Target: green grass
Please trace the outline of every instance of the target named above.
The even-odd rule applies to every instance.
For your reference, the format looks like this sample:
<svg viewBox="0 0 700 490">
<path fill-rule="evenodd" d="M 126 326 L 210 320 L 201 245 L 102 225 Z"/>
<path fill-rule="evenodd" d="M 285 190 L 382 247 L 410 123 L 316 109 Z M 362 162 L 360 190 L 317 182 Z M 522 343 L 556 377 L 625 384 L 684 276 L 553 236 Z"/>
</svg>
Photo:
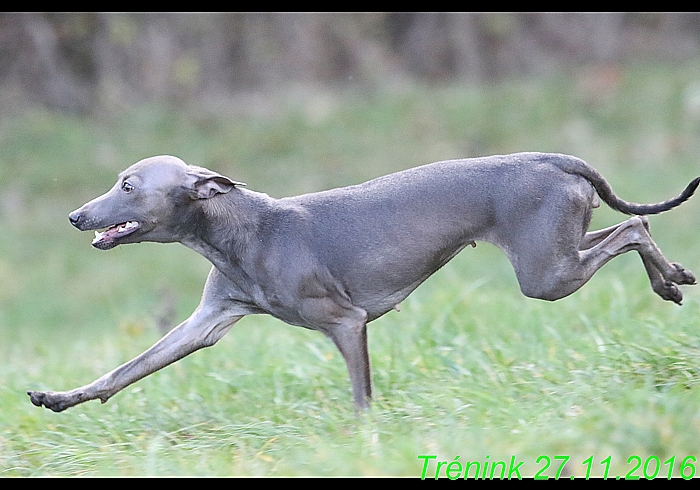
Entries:
<svg viewBox="0 0 700 490">
<path fill-rule="evenodd" d="M 288 326 L 265 315 L 245 318 L 220 342 L 136 383 L 103 405 L 92 401 L 58 414 L 31 406 L 26 389 L 68 389 L 87 383 L 141 352 L 158 339 L 161 317 L 181 322 L 196 307 L 210 264 L 181 245 L 139 244 L 103 253 L 89 247 L 90 237 L 71 228 L 66 214 L 111 187 L 118 172 L 142 157 L 166 152 L 214 169 L 277 197 L 359 182 L 381 174 L 441 159 L 528 150 L 574 153 L 597 167 L 624 199 L 651 203 L 676 195 L 700 170 L 700 114 L 696 105 L 700 67 L 623 66 L 618 82 L 600 100 L 580 83 L 584 71 L 544 79 L 509 81 L 482 87 L 409 87 L 396 91 L 271 97 L 264 107 L 241 109 L 234 105 L 217 113 L 149 105 L 89 119 L 36 109 L 0 118 L 0 283 L 0 476 L 94 475 L 421 475 L 422 455 L 435 455 L 438 461 L 522 461 L 521 475 L 533 475 L 545 466 L 539 455 L 553 459 L 545 474 L 554 477 L 560 455 L 570 456 L 564 475 L 586 476 L 585 459 L 593 455 L 592 475 L 603 475 L 602 459 L 611 456 L 610 475 L 624 475 L 634 467 L 627 458 L 658 456 L 662 464 L 658 478 L 667 475 L 669 458 L 675 455 L 674 476 L 687 455 L 699 457 L 700 423 L 700 292 L 686 287 L 683 308 L 662 301 L 652 293 L 639 258 L 631 254 L 612 261 L 576 294 L 552 304 L 522 297 L 511 267 L 501 252 L 485 243 L 469 248 L 417 290 L 400 308 L 369 325 L 369 338 L 375 397 L 373 411 L 359 418 L 354 414 L 346 369 L 339 353 L 322 334 Z M 679 209 L 651 219 L 652 233 L 668 257 L 700 272 L 699 205 L 694 200 Z M 603 207 L 595 212 L 594 227 L 608 226 L 624 218 Z M 433 460 L 426 476 L 436 476 Z"/>
</svg>

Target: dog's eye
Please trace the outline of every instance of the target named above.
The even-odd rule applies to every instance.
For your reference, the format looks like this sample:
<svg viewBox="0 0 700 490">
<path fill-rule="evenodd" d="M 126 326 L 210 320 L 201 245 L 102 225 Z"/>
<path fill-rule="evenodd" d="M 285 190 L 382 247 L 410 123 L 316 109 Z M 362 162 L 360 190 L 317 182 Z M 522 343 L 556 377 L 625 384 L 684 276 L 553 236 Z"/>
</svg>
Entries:
<svg viewBox="0 0 700 490">
<path fill-rule="evenodd" d="M 122 190 L 127 193 L 130 193 L 135 188 L 130 183 L 125 181 L 122 185 Z"/>
</svg>

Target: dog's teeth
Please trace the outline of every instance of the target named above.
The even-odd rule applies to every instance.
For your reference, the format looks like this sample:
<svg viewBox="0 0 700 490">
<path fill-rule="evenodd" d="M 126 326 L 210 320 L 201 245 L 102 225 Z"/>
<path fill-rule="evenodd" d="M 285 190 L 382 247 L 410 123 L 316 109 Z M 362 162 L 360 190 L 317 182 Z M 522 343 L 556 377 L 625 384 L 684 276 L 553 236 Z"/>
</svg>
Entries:
<svg viewBox="0 0 700 490">
<path fill-rule="evenodd" d="M 137 223 L 135 222 L 129 221 L 119 228 L 119 231 L 125 231 L 133 228 L 137 226 Z"/>
<path fill-rule="evenodd" d="M 122 233 L 131 229 L 138 227 L 138 222 L 134 221 L 129 221 L 117 227 L 117 232 Z"/>
<path fill-rule="evenodd" d="M 94 240 L 96 241 L 101 239 L 102 237 L 102 233 L 95 231 L 95 235 Z"/>
</svg>

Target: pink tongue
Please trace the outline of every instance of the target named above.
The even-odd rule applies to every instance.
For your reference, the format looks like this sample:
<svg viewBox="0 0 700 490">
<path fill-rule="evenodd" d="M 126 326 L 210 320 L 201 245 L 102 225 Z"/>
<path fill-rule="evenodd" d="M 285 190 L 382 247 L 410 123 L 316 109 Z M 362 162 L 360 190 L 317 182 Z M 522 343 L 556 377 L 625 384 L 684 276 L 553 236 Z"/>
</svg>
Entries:
<svg viewBox="0 0 700 490">
<path fill-rule="evenodd" d="M 104 232 L 102 234 L 100 240 L 103 241 L 112 241 L 114 238 L 118 233 L 118 228 L 123 225 L 118 225 L 108 229 Z"/>
<path fill-rule="evenodd" d="M 105 231 L 101 233 L 95 231 L 95 237 L 92 243 L 95 244 L 106 243 L 110 243 L 114 241 L 117 237 L 129 234 L 136 228 L 138 227 L 138 222 L 125 222 L 127 223 L 122 223 L 109 228 Z"/>
</svg>

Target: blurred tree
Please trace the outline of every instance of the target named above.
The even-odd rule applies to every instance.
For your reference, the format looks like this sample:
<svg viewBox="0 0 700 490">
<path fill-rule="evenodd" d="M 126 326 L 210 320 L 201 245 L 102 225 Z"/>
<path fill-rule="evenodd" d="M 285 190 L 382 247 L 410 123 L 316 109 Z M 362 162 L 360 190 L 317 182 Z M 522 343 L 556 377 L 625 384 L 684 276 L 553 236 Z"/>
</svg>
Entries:
<svg viewBox="0 0 700 490">
<path fill-rule="evenodd" d="M 70 14 L 0 13 L 0 105 L 38 104 L 69 111 L 102 111 L 151 100 L 177 102 L 225 97 L 242 90 L 276 90 L 296 86 L 340 86 L 374 87 L 403 80 L 480 82 L 516 75 L 527 75 L 588 63 L 617 63 L 644 57 L 679 63 L 697 57 L 700 49 L 700 16 L 696 14 L 516 14 L 377 13 L 361 14 L 93 14 Z"/>
</svg>

